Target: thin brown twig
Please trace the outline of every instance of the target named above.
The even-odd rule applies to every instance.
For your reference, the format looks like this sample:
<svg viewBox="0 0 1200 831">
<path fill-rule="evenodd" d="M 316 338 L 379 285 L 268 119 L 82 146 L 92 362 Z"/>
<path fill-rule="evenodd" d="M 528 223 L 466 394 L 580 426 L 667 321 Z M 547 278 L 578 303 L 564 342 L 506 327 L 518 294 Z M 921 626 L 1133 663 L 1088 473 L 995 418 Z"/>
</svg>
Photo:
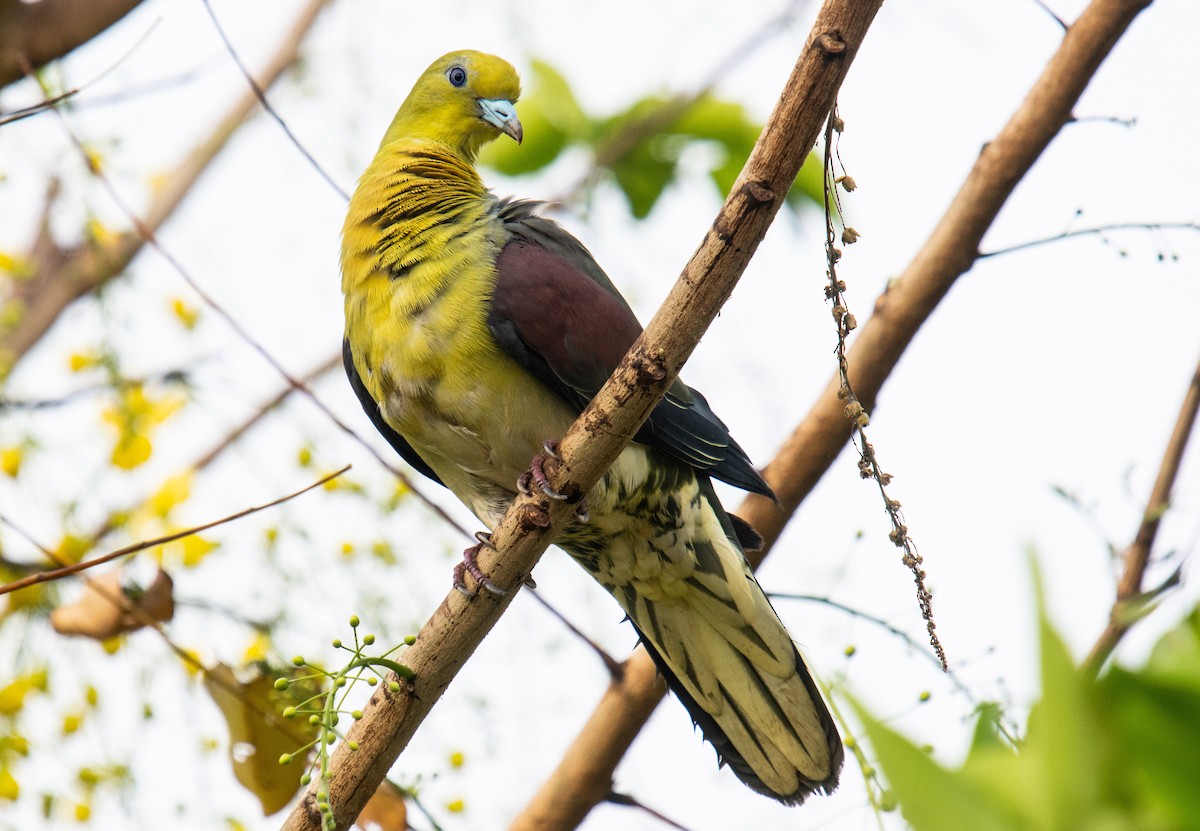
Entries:
<svg viewBox="0 0 1200 831">
<path fill-rule="evenodd" d="M 611 675 L 616 676 L 622 671 L 622 664 L 596 642 L 577 627 L 563 614 L 552 605 L 534 588 L 528 593 L 566 628 L 577 637 L 593 651 L 605 666 Z"/>
<path fill-rule="evenodd" d="M 94 395 L 149 385 L 165 384 L 186 384 L 188 380 L 188 372 L 182 369 L 171 369 L 139 377 L 122 377 L 107 383 L 97 383 L 75 389 L 52 398 L 26 399 L 16 399 L 0 396 L 0 413 L 7 411 L 37 411 L 64 407 L 80 399 Z"/>
<path fill-rule="evenodd" d="M 28 66 L 35 69 L 68 53 L 92 39 L 121 19 L 140 4 L 141 0 L 44 0 L 35 4 L 18 0 L 4 0 L 0 5 L 0 89 L 29 74 L 23 69 Z"/>
<path fill-rule="evenodd" d="M 345 201 L 349 202 L 350 196 L 333 178 L 298 139 L 284 120 L 269 102 L 264 91 L 255 80 L 234 47 L 211 5 L 210 0 L 201 0 L 219 36 L 235 64 L 265 111 L 283 131 L 290 142 L 300 152 L 310 165 Z"/>
<path fill-rule="evenodd" d="M 290 735 L 299 745 L 306 740 L 297 730 L 297 722 L 284 719 L 276 709 L 245 694 L 243 688 L 222 674 L 210 672 L 211 667 L 205 666 L 195 653 L 180 646 L 172 639 L 164 624 L 152 616 L 144 609 L 121 591 L 115 591 L 82 572 L 81 577 L 88 587 L 107 602 L 133 617 L 144 627 L 153 629 L 175 656 L 196 672 L 204 673 L 208 681 L 223 689 L 231 695 L 240 699 L 246 707 L 280 730 Z M 65 567 L 69 565 L 62 555 L 42 544 L 26 531 L 4 518 L 0 518 L 11 528 L 37 549 L 48 559 Z"/>
<path fill-rule="evenodd" d="M 274 396 L 260 404 L 252 414 L 231 430 L 207 451 L 192 463 L 191 470 L 198 471 L 207 467 L 229 448 L 235 444 L 268 415 L 284 403 L 297 388 L 286 383 Z M 299 377 L 305 389 L 318 378 L 334 370 L 341 365 L 341 355 L 336 352 Z"/>
<path fill-rule="evenodd" d="M 651 808 L 630 795 L 616 792 L 611 792 L 605 800 L 611 804 L 634 808 L 647 814 L 665 825 L 678 831 L 689 831 L 689 829 L 655 809 Z"/>
<path fill-rule="evenodd" d="M 300 490 L 262 505 L 251 507 L 214 521 L 124 547 L 92 559 L 33 574 L 0 587 L 0 595 L 5 594 L 34 585 L 64 578 L 143 550 L 178 540 L 276 506 L 284 503 L 318 487 L 340 476 L 350 469 L 350 464 L 327 475 Z M 11 520 L 0 513 L 0 521 L 18 530 Z"/>
<path fill-rule="evenodd" d="M 134 53 L 147 39 L 158 23 L 157 19 L 147 29 L 120 57 L 88 82 L 49 97 L 45 97 L 41 102 L 0 115 L 0 126 L 24 119 L 56 107 L 60 104 L 72 98 L 87 88 L 97 83 L 114 71 Z M 22 58 L 21 67 L 26 76 L 32 76 L 35 68 Z"/>
<path fill-rule="evenodd" d="M 1117 583 L 1116 594 L 1108 623 L 1084 662 L 1085 670 L 1094 677 L 1121 640 L 1138 618 L 1136 607 L 1143 594 L 1142 586 L 1160 524 L 1170 505 L 1171 493 L 1200 410 L 1200 365 L 1197 365 L 1186 391 L 1175 425 L 1163 454 L 1158 473 L 1139 526 L 1132 542 L 1122 555 L 1123 571 Z"/>
<path fill-rule="evenodd" d="M 979 252 L 977 259 L 995 257 L 1076 237 L 1105 234 L 1112 231 L 1129 230 L 1159 231 L 1166 230 L 1193 230 L 1200 231 L 1200 223 L 1192 222 L 1177 222 L 1143 223 L 1130 222 L 1126 223 L 1115 223 L 1067 231 L 1054 235 L 1027 241 L 985 252 Z"/>
<path fill-rule="evenodd" d="M 1067 31 L 1068 25 L 1065 20 L 1052 10 L 1044 0 L 1033 0 L 1034 4 L 1038 6 L 1043 11 L 1054 20 L 1063 31 Z"/>
</svg>

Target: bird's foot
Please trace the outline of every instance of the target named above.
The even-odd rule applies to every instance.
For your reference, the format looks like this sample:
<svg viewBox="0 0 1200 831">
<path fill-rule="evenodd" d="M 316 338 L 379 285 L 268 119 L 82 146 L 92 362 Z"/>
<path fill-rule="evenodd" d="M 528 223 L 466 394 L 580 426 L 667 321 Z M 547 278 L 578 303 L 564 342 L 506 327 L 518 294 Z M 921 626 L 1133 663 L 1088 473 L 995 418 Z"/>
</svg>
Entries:
<svg viewBox="0 0 1200 831">
<path fill-rule="evenodd" d="M 482 531 L 475 534 L 476 544 L 464 550 L 462 561 L 453 568 L 453 584 L 456 589 L 469 597 L 475 596 L 476 592 L 469 589 L 465 582 L 465 575 L 469 573 L 476 583 L 492 594 L 501 597 L 507 593 L 492 581 L 479 565 L 477 559 L 480 552 L 485 548 L 494 548 L 491 542 L 491 534 Z"/>
<path fill-rule="evenodd" d="M 523 495 L 530 495 L 535 484 L 542 493 L 553 500 L 564 501 L 569 499 L 568 495 L 561 493 L 552 487 L 544 468 L 546 461 L 551 458 L 557 460 L 558 440 L 550 439 L 543 443 L 544 453 L 534 456 L 529 469 L 517 479 L 517 488 Z M 590 518 L 587 506 L 586 499 L 580 498 L 575 510 L 575 516 L 578 521 L 587 522 Z"/>
</svg>

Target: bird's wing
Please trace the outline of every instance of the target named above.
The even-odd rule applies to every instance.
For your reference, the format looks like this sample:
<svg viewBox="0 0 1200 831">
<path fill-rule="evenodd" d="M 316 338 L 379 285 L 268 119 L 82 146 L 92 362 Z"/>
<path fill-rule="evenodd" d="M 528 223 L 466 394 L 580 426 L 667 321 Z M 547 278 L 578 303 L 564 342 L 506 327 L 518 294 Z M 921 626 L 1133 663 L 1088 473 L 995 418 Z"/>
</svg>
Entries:
<svg viewBox="0 0 1200 831">
<path fill-rule="evenodd" d="M 499 346 L 541 381 L 581 411 L 616 368 L 643 329 L 630 308 L 584 246 L 553 221 L 536 215 L 540 202 L 503 201 L 497 207 L 509 239 L 497 258 L 497 280 L 487 323 Z M 700 393 L 676 380 L 634 439 L 655 447 L 698 470 L 743 489 L 775 498 L 770 488 Z"/>
<path fill-rule="evenodd" d="M 351 386 L 370 421 L 402 458 L 420 473 L 440 484 L 445 485 L 442 481 L 427 463 L 421 458 L 412 445 L 387 423 L 383 417 L 379 406 L 361 379 L 355 366 L 349 340 L 344 338 L 342 352 L 343 364 Z"/>
</svg>

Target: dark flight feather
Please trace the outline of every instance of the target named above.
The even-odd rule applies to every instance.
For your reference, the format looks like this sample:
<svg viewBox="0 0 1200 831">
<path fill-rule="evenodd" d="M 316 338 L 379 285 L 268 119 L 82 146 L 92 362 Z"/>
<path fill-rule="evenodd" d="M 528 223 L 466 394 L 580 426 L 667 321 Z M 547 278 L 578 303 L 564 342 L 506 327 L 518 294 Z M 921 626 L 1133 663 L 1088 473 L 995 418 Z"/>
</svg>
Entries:
<svg viewBox="0 0 1200 831">
<path fill-rule="evenodd" d="M 584 408 L 614 370 L 643 329 L 634 314 L 587 250 L 556 223 L 536 214 L 541 202 L 501 201 L 497 209 L 510 238 L 497 258 L 497 280 L 489 311 L 488 326 L 500 347 L 531 373 L 580 411 Z M 633 439 L 657 448 L 697 470 L 735 486 L 774 499 L 773 492 L 700 393 L 677 380 Z"/>
</svg>

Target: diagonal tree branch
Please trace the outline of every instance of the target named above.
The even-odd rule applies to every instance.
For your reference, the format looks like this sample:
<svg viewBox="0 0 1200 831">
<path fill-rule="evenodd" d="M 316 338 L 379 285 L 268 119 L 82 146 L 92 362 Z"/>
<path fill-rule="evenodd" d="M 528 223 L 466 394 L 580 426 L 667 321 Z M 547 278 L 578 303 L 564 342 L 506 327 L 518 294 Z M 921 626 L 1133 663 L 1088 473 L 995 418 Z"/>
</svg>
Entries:
<svg viewBox="0 0 1200 831">
<path fill-rule="evenodd" d="M 883 0 L 830 0 L 823 9 L 775 109 L 719 215 L 662 306 L 615 373 L 560 442 L 561 465 L 550 471 L 553 485 L 562 492 L 581 494 L 597 482 L 656 404 L 727 297 L 758 246 L 816 138 L 869 25 Z M 348 828 L 435 703 L 509 603 L 559 526 L 571 520 L 575 506 L 540 496 L 519 497 L 492 536 L 498 552 L 481 564 L 495 583 L 510 590 L 500 598 L 483 591 L 470 598 L 451 591 L 402 658 L 416 675 L 410 687 L 391 692 L 382 684 L 333 755 L 331 781 L 317 781 L 287 819 L 284 829 L 321 829 L 318 801 L 330 806 L 337 828 Z"/>
<path fill-rule="evenodd" d="M 1109 621 L 1083 664 L 1085 668 L 1093 677 L 1097 674 L 1106 660 L 1139 616 L 1130 613 L 1143 591 L 1143 581 L 1162 517 L 1170 506 L 1171 493 L 1181 465 L 1183 456 L 1200 412 L 1200 364 L 1191 378 L 1175 425 L 1163 455 L 1158 473 L 1142 519 L 1133 541 L 1122 555 L 1124 569 L 1119 579 Z"/>
<path fill-rule="evenodd" d="M 913 337 L 959 276 L 972 268 L 983 236 L 1013 190 L 1061 128 L 1071 119 L 1071 110 L 1104 58 L 1149 0 L 1094 0 L 1067 32 L 1061 44 L 1017 111 L 993 141 L 986 145 L 965 182 L 923 247 L 890 289 L 877 300 L 873 316 L 860 328 L 859 336 L 847 355 L 850 379 L 864 407 L 872 409 L 880 389 Z M 548 831 L 573 828 L 611 791 L 614 769 L 665 691 L 650 657 L 639 647 L 626 661 L 557 768 L 510 826 L 510 831 Z M 748 555 L 755 567 L 764 558 L 799 505 L 844 447 L 854 427 L 838 394 L 839 380 L 836 375 L 764 472 L 780 501 L 779 507 L 759 496 L 749 495 L 736 513 L 758 530 L 766 543 L 762 551 Z"/>
<path fill-rule="evenodd" d="M 32 3 L 21 0 L 0 0 L 0 89 L 25 77 L 25 67 L 36 69 L 53 60 L 63 56 L 92 39 L 117 22 L 140 4 L 143 0 L 42 0 Z"/>
<path fill-rule="evenodd" d="M 109 242 L 90 241 L 64 248 L 54 241 L 47 225 L 43 224 L 25 260 L 31 265 L 29 277 L 13 282 L 11 295 L 0 300 L 17 304 L 23 313 L 12 328 L 0 328 L 0 353 L 3 357 L 1 370 L 10 369 L 31 349 L 72 302 L 119 276 L 145 245 L 145 236 L 134 229 L 118 234 Z M 258 105 L 258 97 L 249 90 L 235 103 L 204 140 L 197 145 L 155 194 L 145 214 L 145 225 L 152 234 L 173 214 L 198 179 Z M 284 37 L 258 82 L 262 88 L 268 87 L 298 60 L 300 45 L 328 0 L 310 0 Z M 47 6 L 47 0 L 29 7 Z"/>
</svg>

